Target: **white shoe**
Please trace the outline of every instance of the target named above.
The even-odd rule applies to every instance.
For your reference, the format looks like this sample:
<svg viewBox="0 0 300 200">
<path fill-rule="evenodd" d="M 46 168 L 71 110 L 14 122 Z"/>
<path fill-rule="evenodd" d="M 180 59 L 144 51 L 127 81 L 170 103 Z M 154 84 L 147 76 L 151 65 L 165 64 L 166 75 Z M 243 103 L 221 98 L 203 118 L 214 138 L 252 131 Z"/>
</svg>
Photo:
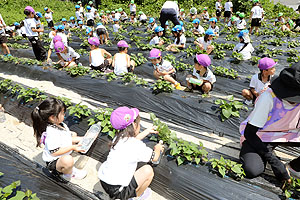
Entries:
<svg viewBox="0 0 300 200">
<path fill-rule="evenodd" d="M 244 104 L 248 105 L 248 106 L 252 104 L 252 100 L 247 100 L 247 98 L 244 102 Z"/>
<path fill-rule="evenodd" d="M 150 199 L 150 198 L 152 194 L 152 190 L 150 188 L 146 188 L 146 189 L 141 196 L 134 198 L 137 200 L 146 200 Z"/>
<path fill-rule="evenodd" d="M 86 177 L 87 173 L 85 170 L 80 170 L 74 167 L 73 166 L 72 173 L 73 174 L 63 174 L 62 177 L 67 180 L 70 180 L 72 178 L 79 180 L 80 180 Z"/>
</svg>

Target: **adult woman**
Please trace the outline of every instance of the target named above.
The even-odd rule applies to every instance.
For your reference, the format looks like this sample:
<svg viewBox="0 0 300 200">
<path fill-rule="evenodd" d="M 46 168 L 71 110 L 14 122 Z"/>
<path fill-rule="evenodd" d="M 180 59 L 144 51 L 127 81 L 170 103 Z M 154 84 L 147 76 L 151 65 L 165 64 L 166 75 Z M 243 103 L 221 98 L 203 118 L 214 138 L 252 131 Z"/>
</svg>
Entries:
<svg viewBox="0 0 300 200">
<path fill-rule="evenodd" d="M 250 179 L 258 176 L 264 171 L 266 163 L 270 164 L 275 175 L 278 180 L 290 182 L 290 174 L 293 176 L 299 177 L 300 167 L 300 157 L 291 161 L 285 168 L 284 164 L 272 153 L 273 149 L 279 145 L 294 146 L 300 146 L 299 130 L 300 104 L 300 79 L 299 75 L 300 71 L 300 63 L 297 63 L 291 67 L 283 69 L 280 74 L 279 77 L 274 80 L 269 88 L 259 96 L 254 109 L 248 118 L 242 123 L 240 127 L 242 146 L 240 156 L 246 174 Z"/>
</svg>

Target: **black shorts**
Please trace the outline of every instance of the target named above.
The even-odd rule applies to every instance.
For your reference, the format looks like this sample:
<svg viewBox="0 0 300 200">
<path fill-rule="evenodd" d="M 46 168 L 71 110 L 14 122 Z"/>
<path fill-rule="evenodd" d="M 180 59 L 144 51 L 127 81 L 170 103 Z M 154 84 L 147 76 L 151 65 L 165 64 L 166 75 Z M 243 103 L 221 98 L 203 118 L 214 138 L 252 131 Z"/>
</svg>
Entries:
<svg viewBox="0 0 300 200">
<path fill-rule="evenodd" d="M 0 44 L 3 44 L 8 42 L 6 35 L 0 35 Z"/>
<path fill-rule="evenodd" d="M 220 10 L 216 10 L 216 16 L 219 17 L 221 16 L 222 12 Z"/>
<path fill-rule="evenodd" d="M 97 35 L 101 36 L 100 35 L 106 34 L 106 29 L 104 28 L 98 28 L 97 31 Z"/>
<path fill-rule="evenodd" d="M 251 22 L 251 27 L 260 27 L 261 25 L 261 18 L 253 18 Z"/>
<path fill-rule="evenodd" d="M 224 17 L 230 17 L 231 15 L 231 11 L 225 11 L 224 13 Z"/>
<path fill-rule="evenodd" d="M 144 20 L 139 21 L 143 24 L 144 24 L 148 21 L 146 19 Z"/>
<path fill-rule="evenodd" d="M 104 182 L 100 180 L 100 182 L 103 188 L 106 192 L 108 195 L 109 193 L 110 198 L 115 199 L 117 199 L 126 200 L 130 198 L 138 196 L 136 194 L 136 189 L 138 186 L 138 185 L 134 177 L 134 175 L 128 186 L 121 188 L 123 186 L 119 185 L 111 185 Z"/>
<path fill-rule="evenodd" d="M 93 19 L 89 19 L 87 22 L 87 26 L 94 26 L 94 20 Z"/>
<path fill-rule="evenodd" d="M 136 14 L 136 11 L 132 11 L 134 12 L 130 12 L 130 15 L 134 15 L 135 18 Z"/>
<path fill-rule="evenodd" d="M 90 65 L 90 67 L 94 70 L 101 70 L 99 71 L 104 72 L 107 68 L 108 70 L 109 64 L 109 62 L 106 58 L 104 61 L 105 62 L 100 65 L 101 66 L 96 66 Z"/>
<path fill-rule="evenodd" d="M 256 100 L 257 97 L 255 96 L 251 89 L 252 88 L 247 89 L 249 90 L 253 97 L 252 102 L 254 104 Z"/>
<path fill-rule="evenodd" d="M 169 75 L 172 77 L 175 81 L 176 79 L 176 73 L 173 73 Z"/>
<path fill-rule="evenodd" d="M 202 93 L 204 93 L 203 89 L 202 88 L 202 87 L 204 83 L 203 81 L 203 84 L 199 86 L 200 85 L 190 84 L 192 85 L 192 89 L 197 90 L 198 90 Z M 211 90 L 210 91 L 214 90 L 213 89 L 213 84 L 209 83 L 211 84 Z"/>
<path fill-rule="evenodd" d="M 46 165 L 50 172 L 55 173 L 62 174 L 62 172 L 57 171 L 56 166 L 58 159 L 54 160 L 50 162 L 46 162 Z"/>
<path fill-rule="evenodd" d="M 51 22 L 48 22 L 48 27 L 50 28 L 54 27 L 54 25 L 53 21 L 49 21 Z"/>
</svg>

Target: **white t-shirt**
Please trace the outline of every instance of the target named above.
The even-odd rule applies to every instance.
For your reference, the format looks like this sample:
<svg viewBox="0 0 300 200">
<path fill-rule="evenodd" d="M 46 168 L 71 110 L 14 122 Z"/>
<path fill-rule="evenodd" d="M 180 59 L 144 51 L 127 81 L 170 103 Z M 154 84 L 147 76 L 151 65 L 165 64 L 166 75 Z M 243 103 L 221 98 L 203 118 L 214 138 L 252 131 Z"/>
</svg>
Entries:
<svg viewBox="0 0 300 200">
<path fill-rule="evenodd" d="M 156 66 L 154 66 L 155 71 L 157 69 L 161 72 L 165 71 L 168 72 L 174 69 L 174 68 L 171 63 L 172 62 L 166 61 L 168 60 L 163 60 L 162 63 Z"/>
<path fill-rule="evenodd" d="M 279 23 L 285 24 L 286 22 L 284 18 L 282 17 L 279 21 L 278 17 L 276 20 L 275 18 L 275 23 L 281 22 Z"/>
<path fill-rule="evenodd" d="M 214 27 L 216 28 L 212 28 L 210 25 L 209 28 L 210 29 L 212 29 L 214 33 L 219 33 L 219 27 L 217 26 Z"/>
<path fill-rule="evenodd" d="M 91 7 L 91 11 L 94 15 L 96 10 L 94 7 Z"/>
<path fill-rule="evenodd" d="M 96 30 L 102 28 L 100 29 L 104 29 L 107 30 L 105 26 L 103 25 L 98 25 L 96 28 Z"/>
<path fill-rule="evenodd" d="M 120 13 L 115 13 L 115 19 L 120 19 L 121 15 Z"/>
<path fill-rule="evenodd" d="M 85 15 L 85 16 L 87 20 L 92 20 L 90 19 L 94 20 L 94 14 L 91 10 L 89 13 L 88 11 Z"/>
<path fill-rule="evenodd" d="M 241 20 L 240 18 L 238 21 L 237 19 L 237 24 L 236 25 L 238 30 L 240 30 L 245 29 L 247 24 L 245 20 L 243 19 Z"/>
<path fill-rule="evenodd" d="M 258 73 L 254 75 L 253 75 L 250 82 L 250 88 L 254 88 L 256 92 L 260 93 L 263 90 L 267 88 L 268 88 L 269 84 L 270 86 L 270 81 L 269 81 L 265 83 L 264 83 L 260 80 L 259 79 L 259 73 Z"/>
<path fill-rule="evenodd" d="M 179 16 L 179 9 L 178 4 L 173 1 L 167 1 L 163 4 L 162 9 L 174 9 L 177 14 L 176 18 L 177 17 Z"/>
<path fill-rule="evenodd" d="M 209 68 L 207 68 L 206 76 L 205 77 L 201 77 L 200 74 L 197 73 L 195 67 L 193 70 L 193 75 L 197 77 L 197 79 L 202 79 L 208 81 L 212 84 L 216 82 L 216 78 L 215 76 Z"/>
<path fill-rule="evenodd" d="M 55 31 L 51 31 L 49 34 L 49 38 L 53 39 L 55 37 L 56 33 Z"/>
<path fill-rule="evenodd" d="M 147 28 L 151 30 L 154 30 L 157 26 L 157 24 L 155 22 L 153 26 L 150 24 L 148 24 Z"/>
<path fill-rule="evenodd" d="M 147 20 L 147 17 L 143 12 L 142 16 L 141 14 L 139 19 L 140 21 L 143 20 Z"/>
<path fill-rule="evenodd" d="M 72 145 L 72 135 L 68 128 L 66 124 L 62 123 L 62 124 L 65 129 L 62 129 L 52 125 L 47 126 L 46 131 L 45 146 L 44 148 L 42 157 L 45 162 L 50 162 L 57 159 L 62 156 L 71 154 L 73 152 L 71 151 L 70 151 L 64 154 L 57 156 L 55 156 L 51 155 L 50 151 L 57 150 L 59 149 L 57 148 L 67 147 Z"/>
<path fill-rule="evenodd" d="M 80 11 L 76 11 L 75 14 L 77 20 L 82 20 L 82 15 Z"/>
<path fill-rule="evenodd" d="M 91 50 L 91 65 L 94 65 L 92 66 L 97 67 L 104 63 L 104 58 L 101 53 L 101 49 L 98 48 L 98 49 Z"/>
<path fill-rule="evenodd" d="M 161 39 L 157 36 L 156 36 L 151 39 L 149 44 L 151 45 L 155 45 L 159 44 L 160 40 Z"/>
<path fill-rule="evenodd" d="M 152 153 L 152 149 L 146 146 L 147 145 L 140 140 L 133 137 L 125 138 L 120 139 L 118 143 L 110 151 L 106 161 L 100 166 L 98 173 L 98 178 L 108 184 L 113 185 L 117 185 L 128 186 L 136 170 L 138 162 L 146 162 L 150 161 Z"/>
<path fill-rule="evenodd" d="M 198 31 L 198 33 L 202 34 L 206 33 L 205 32 L 204 28 L 200 25 L 199 24 L 198 28 L 194 27 L 195 28 L 193 29 Z"/>
<path fill-rule="evenodd" d="M 47 22 L 49 22 L 53 20 L 52 12 L 49 12 L 49 13 L 47 12 L 47 13 L 45 13 L 45 17 Z M 47 17 L 47 18 L 46 17 Z M 49 17 L 49 18 L 48 17 Z M 48 19 L 47 19 L 48 18 Z"/>
<path fill-rule="evenodd" d="M 244 44 L 245 43 L 239 43 L 234 47 L 233 51 L 237 51 L 238 53 L 242 54 L 243 58 L 243 60 L 247 60 L 251 58 L 251 55 L 254 51 L 254 49 L 251 43 L 250 43 L 241 51 L 239 51 L 243 48 Z"/>
<path fill-rule="evenodd" d="M 26 18 L 24 21 L 25 32 L 27 37 L 31 37 L 38 36 L 38 33 L 37 32 L 33 32 L 32 29 L 32 28 L 36 29 L 36 23 L 34 18 Z"/>
<path fill-rule="evenodd" d="M 126 13 L 124 11 L 121 15 L 121 19 L 125 20 L 129 18 L 128 17 Z"/>
<path fill-rule="evenodd" d="M 71 23 L 69 24 L 70 28 L 74 28 L 77 27 L 77 23 L 75 22 L 76 23 Z"/>
<path fill-rule="evenodd" d="M 207 11 L 206 13 L 202 13 L 201 16 L 204 20 L 209 20 L 210 18 L 209 17 L 209 13 Z"/>
<path fill-rule="evenodd" d="M 208 40 L 207 42 L 204 41 L 204 37 L 199 37 L 199 39 L 198 37 L 196 41 L 201 44 L 203 45 L 205 51 L 206 49 L 207 51 L 207 47 L 210 45 L 211 45 L 212 40 Z"/>
<path fill-rule="evenodd" d="M 0 13 L 0 25 L 1 29 L 0 30 L 0 34 L 1 34 L 5 33 L 5 29 L 4 26 L 6 26 L 6 25 Z M 3 25 L 2 23 L 3 21 Z M 2 21 L 1 22 L 1 20 L 2 20 Z"/>
<path fill-rule="evenodd" d="M 22 32 L 21 28 L 16 30 L 16 35 L 18 36 L 22 36 Z"/>
<path fill-rule="evenodd" d="M 260 6 L 254 6 L 251 10 L 252 14 L 253 12 L 252 17 L 253 19 L 257 18 L 261 19 L 264 11 Z"/>
<path fill-rule="evenodd" d="M 217 1 L 215 5 L 216 9 L 217 10 L 221 11 L 222 4 L 221 3 Z"/>
<path fill-rule="evenodd" d="M 66 53 L 59 53 L 64 60 L 67 61 L 71 61 L 73 58 L 78 59 L 80 58 L 80 55 L 77 53 L 75 51 L 72 47 L 66 47 L 68 48 L 68 52 Z"/>
<path fill-rule="evenodd" d="M 226 2 L 224 7 L 225 9 L 225 11 L 231 11 L 231 9 L 233 6 L 232 2 Z"/>
<path fill-rule="evenodd" d="M 113 27 L 113 32 L 118 32 L 119 28 L 120 30 L 120 25 L 118 24 L 114 24 Z"/>
<path fill-rule="evenodd" d="M 130 6 L 130 12 L 136 12 L 136 5 L 134 4 L 130 4 L 129 8 Z"/>
<path fill-rule="evenodd" d="M 114 73 L 117 75 L 121 75 L 125 73 L 128 73 L 128 69 L 127 58 L 126 59 L 127 55 L 128 54 L 118 53 L 114 56 Z"/>
<path fill-rule="evenodd" d="M 185 48 L 186 40 L 186 38 L 183 33 L 180 37 L 180 40 L 178 44 L 179 45 L 184 44 L 183 48 Z M 174 44 L 176 44 L 177 46 L 177 38 L 175 38 Z"/>
</svg>

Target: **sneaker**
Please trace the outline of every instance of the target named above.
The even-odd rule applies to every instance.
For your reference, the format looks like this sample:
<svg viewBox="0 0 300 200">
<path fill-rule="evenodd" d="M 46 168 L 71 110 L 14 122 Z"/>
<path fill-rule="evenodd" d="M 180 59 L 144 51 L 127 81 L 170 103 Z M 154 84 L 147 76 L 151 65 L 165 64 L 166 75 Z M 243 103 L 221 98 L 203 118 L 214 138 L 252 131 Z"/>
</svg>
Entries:
<svg viewBox="0 0 300 200">
<path fill-rule="evenodd" d="M 73 166 L 72 174 L 63 174 L 62 177 L 67 180 L 70 180 L 72 178 L 80 180 L 86 177 L 87 173 L 85 170 L 80 170 L 74 167 Z"/>
<path fill-rule="evenodd" d="M 9 57 L 13 56 L 10 54 L 5 55 L 8 57 Z"/>
<path fill-rule="evenodd" d="M 249 106 L 250 105 L 252 104 L 252 100 L 247 100 L 247 98 L 244 102 L 244 104 Z"/>
<path fill-rule="evenodd" d="M 193 89 L 191 88 L 186 87 L 184 90 L 186 92 L 193 92 Z"/>
<path fill-rule="evenodd" d="M 145 200 L 150 199 L 150 198 L 152 194 L 152 190 L 150 188 L 146 188 L 146 189 L 141 196 L 134 198 L 137 200 Z"/>
<path fill-rule="evenodd" d="M 181 83 L 177 83 L 175 86 L 176 89 L 179 90 L 184 90 L 184 88 L 179 84 Z"/>
<path fill-rule="evenodd" d="M 286 166 L 286 169 L 289 175 L 295 178 L 296 178 L 300 179 L 300 172 L 298 172 L 291 168 L 291 167 L 288 162 L 285 166 Z"/>
</svg>

